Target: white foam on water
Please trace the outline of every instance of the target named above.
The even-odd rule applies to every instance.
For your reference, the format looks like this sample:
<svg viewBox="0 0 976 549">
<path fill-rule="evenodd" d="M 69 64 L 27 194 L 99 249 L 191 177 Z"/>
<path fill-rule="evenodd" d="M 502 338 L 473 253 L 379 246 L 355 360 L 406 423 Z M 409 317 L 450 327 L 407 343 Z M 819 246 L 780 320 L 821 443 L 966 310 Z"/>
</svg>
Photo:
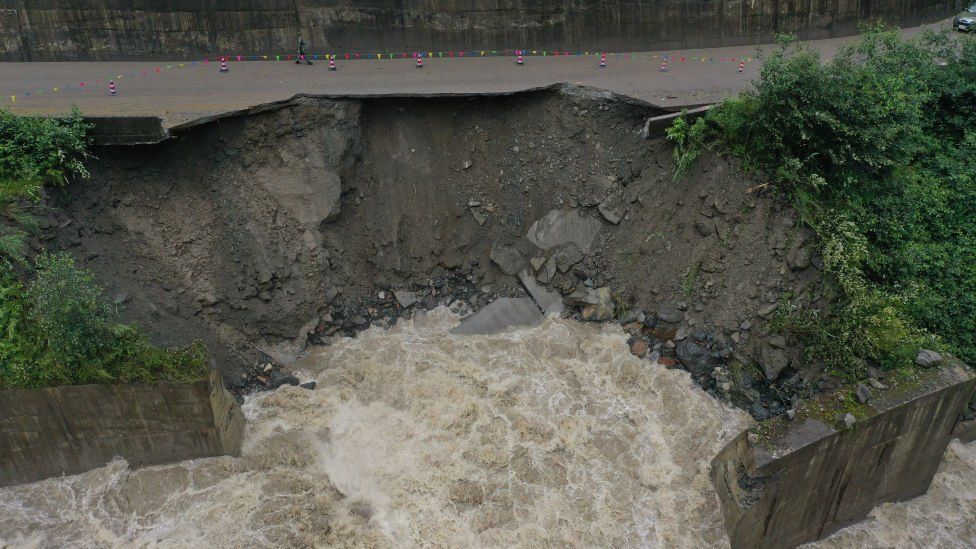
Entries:
<svg viewBox="0 0 976 549">
<path fill-rule="evenodd" d="M 39 547 L 645 547 L 678 548 L 729 547 L 708 473 L 710 458 L 750 421 L 744 413 L 717 402 L 694 385 L 687 373 L 650 364 L 631 355 L 620 327 L 548 319 L 539 327 L 490 336 L 453 336 L 447 332 L 459 320 L 443 308 L 385 330 L 373 329 L 320 349 L 297 365 L 304 378 L 319 381 L 314 392 L 291 386 L 250 398 L 243 407 L 248 420 L 241 458 L 212 458 L 133 470 L 120 460 L 84 474 L 0 490 L 0 546 Z M 940 477 L 973 475 L 970 449 L 955 445 Z M 972 506 L 972 482 L 928 505 L 938 507 L 945 500 Z M 945 540 L 972 536 L 953 514 Z M 877 522 L 897 519 L 898 505 L 876 510 Z M 864 525 L 859 540 L 903 539 L 871 537 L 871 525 Z"/>
</svg>

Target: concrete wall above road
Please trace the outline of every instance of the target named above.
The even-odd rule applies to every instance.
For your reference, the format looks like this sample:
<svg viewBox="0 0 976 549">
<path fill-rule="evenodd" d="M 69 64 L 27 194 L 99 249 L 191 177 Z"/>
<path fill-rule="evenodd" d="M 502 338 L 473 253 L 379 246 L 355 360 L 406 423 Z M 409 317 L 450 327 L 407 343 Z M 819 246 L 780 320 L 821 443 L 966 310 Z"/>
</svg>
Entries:
<svg viewBox="0 0 976 549">
<path fill-rule="evenodd" d="M 859 22 L 879 18 L 902 26 L 930 21 L 952 14 L 957 0 L 847 0 L 802 2 L 793 0 L 683 0 L 676 2 L 635 0 L 223 0 L 214 3 L 189 0 L 0 0 L 0 60 L 17 61 L 155 59 L 193 59 L 221 54 L 261 54 L 294 53 L 297 34 L 304 33 L 315 52 L 344 52 L 523 49 L 633 51 L 737 45 L 767 41 L 777 32 L 795 33 L 802 38 L 821 38 L 854 33 Z"/>
</svg>

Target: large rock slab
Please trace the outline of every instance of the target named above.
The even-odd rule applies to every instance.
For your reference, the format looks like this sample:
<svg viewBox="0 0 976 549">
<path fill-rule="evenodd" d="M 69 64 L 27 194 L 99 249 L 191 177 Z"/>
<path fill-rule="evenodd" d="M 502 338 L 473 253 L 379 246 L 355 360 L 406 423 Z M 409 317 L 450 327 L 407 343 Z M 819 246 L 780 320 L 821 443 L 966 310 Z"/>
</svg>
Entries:
<svg viewBox="0 0 976 549">
<path fill-rule="evenodd" d="M 760 424 L 758 434 L 744 431 L 712 460 L 712 478 L 720 500 L 732 549 L 770 549 L 789 548 L 825 537 L 847 525 L 862 520 L 877 504 L 908 499 L 924 494 L 940 464 L 959 417 L 976 389 L 973 373 L 960 364 L 954 364 L 925 372 L 918 381 L 877 393 L 869 405 L 850 410 L 839 404 L 836 395 L 825 395 L 800 407 L 793 422 L 782 416 Z M 858 415 L 855 421 L 851 424 L 852 411 Z"/>
<path fill-rule="evenodd" d="M 560 293 L 538 284 L 528 271 L 522 271 L 519 275 L 519 279 L 532 298 L 538 305 L 546 315 L 558 315 L 562 313 L 564 309 L 564 305 L 562 297 Z"/>
<path fill-rule="evenodd" d="M 467 318 L 451 331 L 452 334 L 467 335 L 478 335 L 499 333 L 514 327 L 530 327 L 539 325 L 545 318 L 531 298 L 499 298 Z"/>
<path fill-rule="evenodd" d="M 602 226 L 600 221 L 575 210 L 555 209 L 531 225 L 526 236 L 536 246 L 545 250 L 567 243 L 573 243 L 585 253 L 589 251 L 593 241 Z"/>
</svg>

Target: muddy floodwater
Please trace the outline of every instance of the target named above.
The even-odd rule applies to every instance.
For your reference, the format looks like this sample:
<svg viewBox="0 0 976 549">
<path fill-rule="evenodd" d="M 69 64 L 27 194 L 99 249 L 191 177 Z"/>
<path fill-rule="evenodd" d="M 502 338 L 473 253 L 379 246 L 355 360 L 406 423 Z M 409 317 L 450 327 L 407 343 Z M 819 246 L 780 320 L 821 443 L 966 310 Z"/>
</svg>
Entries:
<svg viewBox="0 0 976 549">
<path fill-rule="evenodd" d="M 373 328 L 357 337 L 316 349 L 297 365 L 302 378 L 319 382 L 315 391 L 291 387 L 249 398 L 244 407 L 248 420 L 242 457 L 205 459 L 135 470 L 120 461 L 81 475 L 0 490 L 0 547 L 646 547 L 679 548 L 728 547 L 708 473 L 710 457 L 751 421 L 745 413 L 721 404 L 696 387 L 687 374 L 632 357 L 620 327 L 549 319 L 540 327 L 491 336 L 454 336 L 447 333 L 459 320 L 443 307 L 385 330 Z M 868 521 L 816 545 L 830 547 L 971 547 L 976 541 L 976 445 L 953 444 L 929 494 L 911 502 L 880 507 Z"/>
</svg>

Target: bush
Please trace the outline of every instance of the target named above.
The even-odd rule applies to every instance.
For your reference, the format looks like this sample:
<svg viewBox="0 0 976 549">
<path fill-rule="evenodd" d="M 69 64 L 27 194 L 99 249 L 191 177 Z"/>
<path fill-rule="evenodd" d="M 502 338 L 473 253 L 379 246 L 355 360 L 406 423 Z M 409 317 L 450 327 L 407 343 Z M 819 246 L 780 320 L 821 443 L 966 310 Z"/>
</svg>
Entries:
<svg viewBox="0 0 976 549">
<path fill-rule="evenodd" d="M 90 126 L 84 123 L 79 111 L 75 108 L 68 117 L 55 118 L 26 116 L 17 116 L 4 109 L 0 109 L 0 173 L 4 178 L 30 180 L 61 185 L 67 183 L 69 176 L 88 177 L 88 173 L 84 165 L 88 143 L 87 132 Z"/>
<path fill-rule="evenodd" d="M 77 110 L 73 110 L 70 116 L 62 118 L 26 117 L 16 116 L 0 108 L 0 217 L 4 221 L 0 226 L 0 257 L 23 261 L 26 232 L 35 228 L 35 220 L 23 206 L 39 201 L 44 184 L 64 185 L 70 177 L 88 178 L 88 173 L 83 163 L 87 156 L 86 148 L 89 142 L 86 134 L 88 127 Z"/>
<path fill-rule="evenodd" d="M 40 255 L 36 261 L 36 275 L 26 294 L 31 306 L 31 318 L 46 336 L 48 348 L 63 360 L 73 363 L 84 363 L 102 354 L 110 337 L 110 321 L 116 313 L 101 299 L 102 289 L 95 284 L 92 274 L 88 271 L 76 269 L 72 258 L 64 253 L 52 255 Z"/>
<path fill-rule="evenodd" d="M 38 257 L 35 280 L 25 289 L 7 269 L 0 278 L 0 329 L 5 330 L 0 345 L 0 388 L 118 382 L 189 381 L 201 379 L 207 372 L 205 351 L 199 343 L 180 348 L 163 349 L 152 346 L 145 334 L 131 326 L 117 323 L 117 312 L 102 300 L 102 289 L 96 285 L 90 272 L 76 268 L 70 256 L 63 253 Z"/>
<path fill-rule="evenodd" d="M 823 362 L 836 372 L 860 378 L 868 364 L 890 368 L 908 365 L 919 346 L 943 345 L 969 362 L 976 362 L 976 127 L 976 40 L 951 41 L 945 34 L 929 34 L 911 41 L 883 29 L 869 29 L 858 43 L 843 49 L 833 60 L 823 63 L 816 52 L 785 41 L 766 59 L 753 89 L 714 108 L 690 127 L 675 126 L 676 155 L 693 158 L 702 147 L 716 147 L 740 158 L 746 167 L 767 174 L 776 190 L 787 196 L 819 237 L 826 270 L 836 284 L 839 296 L 829 311 L 794 311 L 792 318 L 781 318 L 780 325 L 797 333 L 805 341 L 807 360 Z"/>
</svg>

